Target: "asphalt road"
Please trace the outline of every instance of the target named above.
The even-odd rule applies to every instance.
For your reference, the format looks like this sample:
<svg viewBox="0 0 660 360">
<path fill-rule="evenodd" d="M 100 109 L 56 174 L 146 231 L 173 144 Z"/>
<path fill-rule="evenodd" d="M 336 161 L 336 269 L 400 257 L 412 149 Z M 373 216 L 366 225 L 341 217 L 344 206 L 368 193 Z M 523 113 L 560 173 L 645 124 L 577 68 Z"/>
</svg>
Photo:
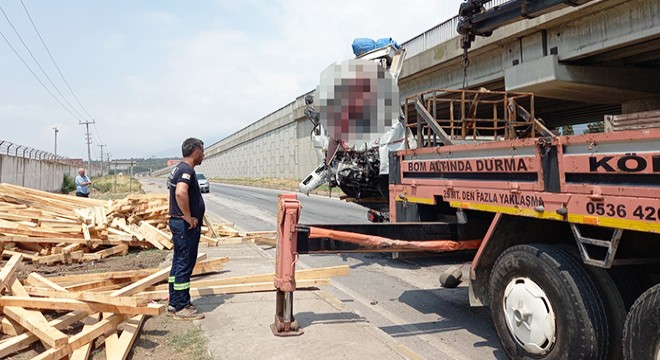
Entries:
<svg viewBox="0 0 660 360">
<path fill-rule="evenodd" d="M 237 228 L 246 231 L 274 230 L 276 225 L 277 205 L 278 194 L 285 191 L 233 185 L 211 183 L 209 193 L 203 194 L 208 211 L 235 224 Z M 298 193 L 298 197 L 303 209 L 300 222 L 308 224 L 351 223 L 367 223 L 366 211 L 363 207 L 341 201 L 337 199 L 318 196 L 306 196 Z"/>
<path fill-rule="evenodd" d="M 466 281 L 454 289 L 441 289 L 437 276 L 448 267 L 454 265 L 461 266 L 466 280 L 471 256 L 452 254 L 434 257 L 395 259 L 389 254 L 370 253 L 366 254 L 322 255 L 303 255 L 298 265 L 302 268 L 330 266 L 345 264 L 350 266 L 350 275 L 331 280 L 333 285 L 327 291 L 356 315 L 369 321 L 412 351 L 411 358 L 421 357 L 428 359 L 506 359 L 491 321 L 489 308 L 470 308 Z M 221 217 L 244 231 L 275 230 L 278 195 L 280 191 L 223 184 L 211 184 L 211 192 L 204 195 L 208 212 L 215 218 Z M 366 210 L 359 206 L 338 200 L 315 196 L 308 197 L 298 194 L 303 208 L 300 223 L 306 224 L 353 223 L 366 223 Z M 266 256 L 275 257 L 275 249 L 265 249 Z"/>
</svg>

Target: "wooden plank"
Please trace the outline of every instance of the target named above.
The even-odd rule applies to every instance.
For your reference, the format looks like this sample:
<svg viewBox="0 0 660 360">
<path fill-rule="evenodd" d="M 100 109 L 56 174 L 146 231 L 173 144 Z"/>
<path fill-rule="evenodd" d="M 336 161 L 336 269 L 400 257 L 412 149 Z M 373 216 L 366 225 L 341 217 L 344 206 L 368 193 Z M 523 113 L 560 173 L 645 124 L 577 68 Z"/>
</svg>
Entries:
<svg viewBox="0 0 660 360">
<path fill-rule="evenodd" d="M 199 258 L 194 268 L 191 276 L 195 276 L 219 271 L 223 269 L 225 263 L 229 261 L 229 257 L 219 257 L 217 258 L 199 261 Z"/>
<path fill-rule="evenodd" d="M 200 241 L 210 246 L 218 246 L 218 244 L 220 240 L 218 239 L 212 238 L 205 235 L 201 235 L 200 237 Z"/>
<path fill-rule="evenodd" d="M 203 218 L 203 220 L 206 225 L 211 233 L 211 235 L 213 238 L 217 238 L 218 236 L 213 223 L 208 215 L 209 214 L 205 214 Z"/>
<path fill-rule="evenodd" d="M 117 286 L 117 288 L 124 286 L 131 282 L 137 281 L 143 277 L 115 279 L 107 279 L 95 281 L 91 281 L 83 283 L 66 286 L 65 289 L 72 292 L 84 291 L 95 290 L 99 288 L 110 286 Z"/>
<path fill-rule="evenodd" d="M 83 224 L 91 224 L 93 219 L 92 218 L 90 214 L 89 209 L 80 209 L 74 208 L 73 211 L 76 215 L 81 220 Z"/>
<path fill-rule="evenodd" d="M 276 290 L 274 284 L 271 280 L 270 282 L 224 285 L 212 286 L 206 287 L 190 288 L 190 295 L 196 297 L 217 295 L 246 293 L 272 291 Z M 308 280 L 304 280 L 296 281 L 296 289 L 300 289 L 311 288 L 321 286 L 325 286 L 330 284 L 329 279 L 312 279 Z M 161 299 L 169 294 L 168 290 L 157 290 L 138 293 L 132 296 L 144 300 L 156 300 Z"/>
<path fill-rule="evenodd" d="M 2 331 L 3 334 L 14 336 L 19 335 L 25 332 L 25 328 L 21 326 L 21 325 L 10 318 L 6 317 L 2 317 L 2 321 L 1 319 L 0 324 Z"/>
<path fill-rule="evenodd" d="M 45 231 L 52 231 L 62 233 L 63 236 L 66 233 L 71 233 L 76 234 L 80 233 L 82 228 L 80 224 L 74 224 L 70 225 L 66 224 L 68 225 L 60 225 L 42 226 L 38 228 Z"/>
<path fill-rule="evenodd" d="M 106 332 L 104 341 L 105 347 L 106 360 L 110 358 L 112 355 L 112 353 L 116 353 L 120 351 L 118 348 L 118 343 L 119 339 L 118 335 L 118 331 L 115 331 L 111 333 L 107 333 Z"/>
<path fill-rule="evenodd" d="M 25 333 L 15 336 L 0 344 L 0 358 L 3 358 L 11 354 L 21 350 L 39 339 L 38 337 L 31 333 Z M 66 328 L 72 324 L 83 319 L 88 315 L 84 312 L 71 312 L 49 322 L 48 325 L 60 330 Z"/>
<path fill-rule="evenodd" d="M 217 245 L 215 246 L 222 244 L 228 245 L 237 244 L 241 244 L 245 241 L 243 237 L 220 237 L 216 239 Z"/>
<path fill-rule="evenodd" d="M 132 347 L 146 318 L 144 315 L 138 315 L 126 321 L 124 325 L 124 329 L 116 344 L 116 350 L 109 352 L 106 349 L 106 360 L 125 360 L 129 354 Z"/>
<path fill-rule="evenodd" d="M 93 255 L 99 259 L 102 259 L 111 256 L 115 254 L 124 253 L 128 251 L 128 245 L 124 244 L 120 244 L 106 249 L 95 252 Z"/>
<path fill-rule="evenodd" d="M 36 216 L 29 216 L 23 215 L 13 214 L 6 212 L 0 212 L 0 219 L 12 221 L 27 221 L 37 223 L 38 221 L 38 217 Z"/>
<path fill-rule="evenodd" d="M 221 236 L 225 236 L 236 237 L 241 235 L 240 232 L 232 228 L 225 226 L 221 226 L 220 229 L 217 229 L 217 234 Z"/>
<path fill-rule="evenodd" d="M 32 311 L 24 309 L 19 306 L 23 305 L 19 303 L 14 306 L 5 306 L 3 310 L 4 314 L 18 323 L 45 343 L 52 347 L 57 347 L 64 346 L 68 340 L 68 336 L 57 329 L 49 325 L 48 322 L 39 311 Z M 22 298 L 30 300 L 31 298 L 20 297 Z M 36 314 L 42 315 L 39 318 Z M 5 297 L 0 298 L 1 299 L 7 298 Z"/>
<path fill-rule="evenodd" d="M 96 281 L 112 279 L 119 279 L 135 277 L 145 277 L 159 271 L 160 269 L 151 268 L 151 269 L 132 270 L 111 272 L 78 274 L 58 276 L 49 277 L 49 279 L 61 285 L 73 285 L 89 281 L 91 277 Z"/>
<path fill-rule="evenodd" d="M 53 299 L 68 299 L 112 305 L 121 306 L 144 306 L 147 302 L 141 302 L 136 299 L 129 296 L 114 296 L 91 292 L 74 292 L 68 291 L 63 287 L 64 291 L 60 291 L 49 289 L 45 289 L 41 287 L 28 287 L 26 289 L 30 295 L 35 296 L 52 298 Z M 74 311 L 79 309 L 70 309 Z"/>
<path fill-rule="evenodd" d="M 252 239 L 252 242 L 262 245 L 266 245 L 274 247 L 278 246 L 277 245 L 277 239 L 275 238 L 271 238 L 260 236 Z"/>
<path fill-rule="evenodd" d="M 133 270 L 98 273 L 92 273 L 68 275 L 48 277 L 48 279 L 65 287 L 72 286 L 88 282 L 92 276 L 95 280 L 93 281 L 99 281 L 111 279 L 124 279 L 149 276 L 164 269 L 151 268 L 149 269 Z M 209 273 L 210 272 L 222 270 L 223 264 L 230 260 L 228 257 L 222 257 L 205 260 L 206 254 L 201 253 L 198 257 L 197 262 L 193 270 L 193 276 Z"/>
<path fill-rule="evenodd" d="M 39 256 L 33 253 L 22 252 L 24 251 L 11 250 L 5 249 L 2 254 L 3 257 L 10 257 L 18 254 L 22 255 L 22 257 L 28 260 L 32 260 L 38 257 Z"/>
<path fill-rule="evenodd" d="M 45 225 L 64 224 L 81 224 L 78 221 L 69 219 L 61 218 L 55 218 L 49 219 L 45 218 L 42 216 L 38 216 L 37 218 L 36 216 L 39 225 L 41 226 Z"/>
<path fill-rule="evenodd" d="M 68 290 L 56 283 L 44 277 L 39 274 L 33 272 L 28 275 L 26 282 L 34 286 L 37 286 L 49 288 L 57 292 L 68 292 Z"/>
<path fill-rule="evenodd" d="M 45 343 L 51 346 L 60 346 L 66 342 L 67 337 L 64 333 L 49 325 L 48 322 L 41 312 L 38 311 L 24 310 L 19 303 L 16 307 L 8 306 L 3 309 L 4 314 L 19 324 L 24 328 L 31 332 Z M 29 298 L 28 294 L 18 280 L 14 280 L 11 285 L 11 290 L 13 294 Z"/>
<path fill-rule="evenodd" d="M 118 244 L 118 242 L 124 242 L 131 243 L 133 240 L 133 236 L 129 234 L 108 234 L 108 241 L 112 241 L 113 243 L 111 244 Z M 114 231 L 114 229 L 112 228 L 108 228 L 108 232 L 110 233 Z M 131 246 L 136 246 L 140 243 L 134 243 L 136 244 L 131 244 Z"/>
<path fill-rule="evenodd" d="M 60 237 L 46 238 L 48 237 L 29 237 L 7 236 L 0 236 L 0 243 L 9 243 L 13 242 L 28 243 L 46 243 L 57 244 L 61 243 L 74 244 L 87 244 L 91 240 L 87 240 L 83 238 L 79 238 L 65 237 L 60 234 Z M 111 240 L 105 240 L 95 239 L 90 242 L 94 243 L 98 243 L 100 245 L 118 245 L 123 243 L 123 241 Z M 127 241 L 129 241 L 133 238 L 131 238 Z"/>
<path fill-rule="evenodd" d="M 86 223 L 82 223 L 81 226 L 82 226 L 82 230 L 83 238 L 86 240 L 91 240 L 91 236 L 89 227 Z"/>
<path fill-rule="evenodd" d="M 73 244 L 71 244 L 67 245 L 62 248 L 62 253 L 65 254 L 69 254 L 80 249 L 82 245 L 83 244 L 77 243 Z"/>
<path fill-rule="evenodd" d="M 158 237 L 160 237 L 157 235 L 152 233 L 146 228 L 147 224 L 145 223 L 139 227 L 135 232 L 141 234 L 142 238 L 146 241 L 153 245 L 155 247 L 161 250 L 163 250 L 165 247 L 163 243 L 159 241 Z"/>
<path fill-rule="evenodd" d="M 60 359 L 72 353 L 76 349 L 81 347 L 114 328 L 126 319 L 126 315 L 113 315 L 108 318 L 102 320 L 76 335 L 72 336 L 66 346 L 58 348 L 53 348 L 45 351 L 32 359 L 34 360 L 55 360 Z"/>
<path fill-rule="evenodd" d="M 91 354 L 92 346 L 93 341 L 91 341 L 86 344 L 74 350 L 68 360 L 87 360 Z M 90 331 L 90 328 L 95 324 L 101 319 L 101 313 L 95 313 L 97 314 L 90 315 L 94 321 L 91 323 L 83 326 L 82 332 Z"/>
<path fill-rule="evenodd" d="M 126 236 L 130 237 L 129 241 L 132 240 L 132 235 L 128 233 L 114 227 L 108 227 L 107 229 L 109 233 L 116 235 L 125 236 Z M 113 224 L 114 226 L 114 221 Z"/>
<path fill-rule="evenodd" d="M 167 305 L 163 304 L 149 304 L 146 306 L 124 306 L 108 304 L 104 303 L 88 302 L 64 298 L 37 298 L 21 296 L 4 296 L 0 298 L 0 305 L 5 306 L 5 311 L 10 307 L 21 306 L 25 308 L 47 310 L 61 310 L 93 312 L 105 312 L 119 314 L 136 315 L 141 314 L 153 316 L 157 316 L 164 313 Z M 32 332 L 35 332 L 20 321 L 18 322 Z M 61 346 L 65 343 L 60 342 L 56 345 L 50 345 L 57 347 Z M 137 301 L 144 301 L 140 299 L 134 299 Z M 12 319 L 18 321 L 13 315 Z M 61 293 L 61 295 L 66 295 L 66 293 Z"/>
<path fill-rule="evenodd" d="M 112 293 L 111 296 L 129 296 L 141 291 L 150 286 L 156 283 L 166 280 L 168 277 L 171 267 L 167 267 L 139 281 L 129 285 Z M 197 261 L 203 260 L 206 258 L 206 254 L 202 254 L 197 255 Z"/>
<path fill-rule="evenodd" d="M 10 234 L 17 235 L 23 235 L 39 237 L 46 237 L 61 238 L 63 234 L 58 232 L 52 231 L 45 231 L 37 229 L 13 228 L 8 227 L 4 226 L 0 226 L 0 233 Z M 84 236 L 81 234 L 71 234 L 67 236 L 78 238 L 82 238 Z"/>
<path fill-rule="evenodd" d="M 38 253 L 40 255 L 47 255 L 51 253 L 52 247 L 45 247 L 39 244 L 31 243 L 20 243 L 20 242 L 16 244 L 20 249 L 31 251 Z"/>
<path fill-rule="evenodd" d="M 277 232 L 276 230 L 271 230 L 269 231 L 256 231 L 246 232 L 242 235 L 245 236 L 261 236 L 272 235 L 274 236 L 278 233 Z"/>
<path fill-rule="evenodd" d="M 22 254 L 14 254 L 7 262 L 0 272 L 0 290 L 8 286 L 14 277 L 15 272 L 20 269 L 21 265 L 22 258 L 23 258 Z"/>
<path fill-rule="evenodd" d="M 51 264 L 57 262 L 70 262 L 74 260 L 78 261 L 85 255 L 82 250 L 78 250 L 72 252 L 68 254 L 56 254 L 44 256 L 38 256 L 32 259 L 32 262 L 38 264 Z"/>
<path fill-rule="evenodd" d="M 168 249 L 173 249 L 173 244 L 171 240 L 171 235 L 166 234 L 164 231 L 158 229 L 152 225 L 146 222 L 142 221 L 140 224 L 140 229 L 143 229 L 155 235 L 156 236 L 156 240 L 163 244 L 164 247 Z"/>
<path fill-rule="evenodd" d="M 116 227 L 125 232 L 134 236 L 139 240 L 145 240 L 144 235 L 137 232 L 130 228 L 127 224 L 125 219 L 121 218 L 115 218 L 111 224 L 111 226 Z"/>
<path fill-rule="evenodd" d="M 190 287 L 203 287 L 227 285 L 243 284 L 267 282 L 273 282 L 275 274 L 273 273 L 268 274 L 250 275 L 246 276 L 223 278 L 192 281 Z M 328 267 L 313 269 L 297 270 L 295 274 L 296 281 L 319 279 L 326 279 L 331 277 L 348 275 L 349 271 L 349 267 L 346 265 L 339 265 L 341 266 Z M 152 287 L 153 290 L 164 290 L 168 289 L 167 284 Z"/>
</svg>

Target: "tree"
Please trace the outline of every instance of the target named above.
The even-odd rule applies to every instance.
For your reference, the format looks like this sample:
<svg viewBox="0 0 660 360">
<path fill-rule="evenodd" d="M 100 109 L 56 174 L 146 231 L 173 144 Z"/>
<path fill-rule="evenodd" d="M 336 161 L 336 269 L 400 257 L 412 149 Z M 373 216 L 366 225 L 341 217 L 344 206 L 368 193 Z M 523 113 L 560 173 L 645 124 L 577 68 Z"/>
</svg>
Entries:
<svg viewBox="0 0 660 360">
<path fill-rule="evenodd" d="M 587 124 L 587 128 L 583 131 L 583 134 L 597 133 L 601 133 L 604 132 L 604 123 L 603 121 L 600 121 L 596 122 Z"/>
<path fill-rule="evenodd" d="M 565 125 L 567 126 L 562 126 L 561 130 L 561 134 L 565 136 L 568 135 L 574 135 L 575 133 L 572 125 Z"/>
</svg>

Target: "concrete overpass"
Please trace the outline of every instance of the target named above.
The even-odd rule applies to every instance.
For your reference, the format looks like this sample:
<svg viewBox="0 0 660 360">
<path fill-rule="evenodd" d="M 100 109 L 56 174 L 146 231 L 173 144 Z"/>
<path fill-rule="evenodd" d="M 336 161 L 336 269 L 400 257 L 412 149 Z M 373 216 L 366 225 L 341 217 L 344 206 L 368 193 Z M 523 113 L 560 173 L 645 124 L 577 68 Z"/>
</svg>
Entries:
<svg viewBox="0 0 660 360">
<path fill-rule="evenodd" d="M 469 54 L 470 64 L 464 76 L 459 38 L 455 31 L 457 18 L 450 19 L 402 44 L 407 54 L 399 84 L 402 98 L 432 89 L 458 89 L 465 88 L 532 92 L 536 94 L 536 116 L 542 118 L 549 127 L 601 121 L 605 115 L 660 109 L 660 2 L 656 0 L 600 0 L 575 8 L 568 8 L 497 29 L 490 38 L 477 38 Z M 305 105 L 301 94 L 296 100 L 236 133 L 208 147 L 206 161 L 200 168 L 207 176 L 229 178 L 259 178 L 263 177 L 302 178 L 318 165 L 309 137 L 312 126 L 302 113 Z M 496 6 L 504 1 L 492 1 L 489 6 Z"/>
</svg>

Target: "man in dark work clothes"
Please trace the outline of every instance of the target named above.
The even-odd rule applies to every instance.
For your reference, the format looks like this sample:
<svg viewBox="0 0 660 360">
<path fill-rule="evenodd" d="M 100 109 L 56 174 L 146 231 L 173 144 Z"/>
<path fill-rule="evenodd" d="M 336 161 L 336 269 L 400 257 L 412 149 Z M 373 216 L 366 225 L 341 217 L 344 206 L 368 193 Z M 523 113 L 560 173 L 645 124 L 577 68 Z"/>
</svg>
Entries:
<svg viewBox="0 0 660 360">
<path fill-rule="evenodd" d="M 169 226 L 173 236 L 174 250 L 172 264 L 169 279 L 169 300 L 168 313 L 178 320 L 194 320 L 203 319 L 204 315 L 198 312 L 190 299 L 190 278 L 196 262 L 201 232 L 201 225 L 205 210 L 205 205 L 202 197 L 194 168 L 202 163 L 204 156 L 204 145 L 201 140 L 194 138 L 187 138 L 182 145 L 183 160 L 175 166 L 168 178 L 169 190 Z"/>
</svg>

